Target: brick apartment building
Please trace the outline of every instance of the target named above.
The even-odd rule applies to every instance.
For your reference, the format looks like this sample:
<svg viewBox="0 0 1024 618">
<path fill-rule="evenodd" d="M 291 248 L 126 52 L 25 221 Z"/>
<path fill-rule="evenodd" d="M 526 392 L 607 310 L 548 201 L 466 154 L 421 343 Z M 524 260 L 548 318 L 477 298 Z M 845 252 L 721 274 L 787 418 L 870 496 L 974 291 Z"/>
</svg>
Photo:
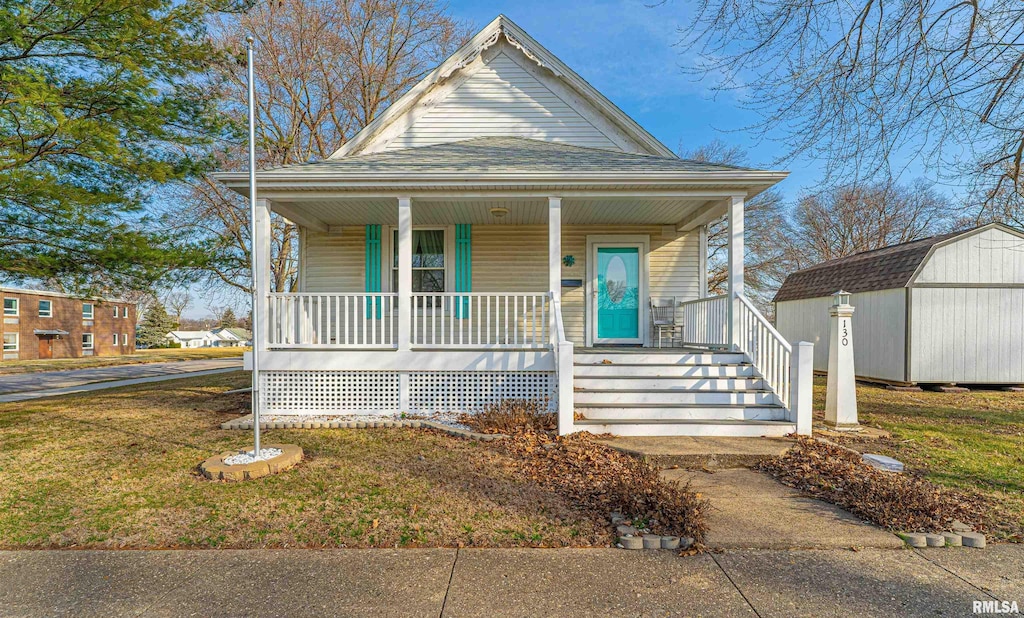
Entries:
<svg viewBox="0 0 1024 618">
<path fill-rule="evenodd" d="M 3 346 L 1 360 L 25 360 L 130 354 L 135 351 L 136 308 L 133 304 L 114 300 L 76 298 L 62 293 L 6 288 L 0 288 L 3 310 L 2 335 Z"/>
</svg>

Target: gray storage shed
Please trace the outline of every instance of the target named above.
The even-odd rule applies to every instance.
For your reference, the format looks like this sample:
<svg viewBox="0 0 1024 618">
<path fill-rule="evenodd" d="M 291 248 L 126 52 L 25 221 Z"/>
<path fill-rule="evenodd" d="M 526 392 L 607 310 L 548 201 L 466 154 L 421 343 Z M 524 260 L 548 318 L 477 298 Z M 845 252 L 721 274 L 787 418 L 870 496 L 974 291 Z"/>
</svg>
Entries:
<svg viewBox="0 0 1024 618">
<path fill-rule="evenodd" d="M 815 371 L 827 371 L 828 360 L 829 312 L 833 292 L 842 289 L 852 294 L 855 367 L 857 378 L 903 384 L 1024 384 L 1024 232 L 999 224 L 990 224 L 969 230 L 940 235 L 833 260 L 790 274 L 774 298 L 778 331 L 789 341 L 813 341 Z"/>
</svg>

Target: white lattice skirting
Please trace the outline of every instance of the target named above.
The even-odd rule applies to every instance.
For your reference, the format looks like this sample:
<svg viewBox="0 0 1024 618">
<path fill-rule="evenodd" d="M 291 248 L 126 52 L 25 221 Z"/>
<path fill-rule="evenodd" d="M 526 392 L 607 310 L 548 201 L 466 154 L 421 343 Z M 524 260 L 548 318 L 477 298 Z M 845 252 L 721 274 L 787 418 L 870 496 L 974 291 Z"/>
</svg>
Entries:
<svg viewBox="0 0 1024 618">
<path fill-rule="evenodd" d="M 417 414 L 481 410 L 485 405 L 507 399 L 550 399 L 555 387 L 554 372 L 484 372 L 462 371 L 430 372 L 365 371 L 261 371 L 261 396 L 263 412 L 273 414 L 313 414 L 394 413 L 401 411 Z M 402 389 L 407 383 L 408 410 L 401 410 Z"/>
</svg>

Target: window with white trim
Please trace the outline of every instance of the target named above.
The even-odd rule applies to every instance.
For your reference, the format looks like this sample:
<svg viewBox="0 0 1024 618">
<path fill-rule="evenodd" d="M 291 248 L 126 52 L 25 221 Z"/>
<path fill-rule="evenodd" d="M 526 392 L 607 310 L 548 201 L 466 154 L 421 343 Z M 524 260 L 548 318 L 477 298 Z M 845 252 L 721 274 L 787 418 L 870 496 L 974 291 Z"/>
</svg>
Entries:
<svg viewBox="0 0 1024 618">
<path fill-rule="evenodd" d="M 113 345 L 118 347 L 119 343 L 119 338 L 118 333 L 113 333 L 112 338 L 113 336 Z"/>
<path fill-rule="evenodd" d="M 19 347 L 19 333 L 3 333 L 3 351 L 5 352 L 18 351 Z"/>
<path fill-rule="evenodd" d="M 118 307 L 115 305 L 113 308 L 113 318 L 118 318 Z"/>
<path fill-rule="evenodd" d="M 82 350 L 94 350 L 94 338 L 92 333 L 83 333 L 82 338 Z"/>
<path fill-rule="evenodd" d="M 38 305 L 39 309 L 39 317 L 46 317 L 48 318 L 53 317 L 52 301 L 46 300 L 40 300 Z"/>
<path fill-rule="evenodd" d="M 19 298 L 4 298 L 3 307 L 3 316 L 19 316 Z"/>
<path fill-rule="evenodd" d="M 419 292 L 428 293 L 436 292 L 440 293 L 445 291 L 446 269 L 447 264 L 446 255 L 446 230 L 442 228 L 432 229 L 414 229 L 412 235 L 412 290 L 415 294 Z M 396 228 L 392 236 L 392 266 L 391 291 L 398 291 L 398 232 Z"/>
<path fill-rule="evenodd" d="M 122 345 L 126 346 L 129 345 L 129 342 L 127 333 L 122 333 Z"/>
<path fill-rule="evenodd" d="M 91 303 L 83 303 L 82 308 L 82 316 L 83 320 L 90 320 L 94 319 L 94 305 Z"/>
<path fill-rule="evenodd" d="M 123 307 L 122 308 L 122 318 L 128 318 L 129 316 L 129 310 L 127 306 Z"/>
</svg>

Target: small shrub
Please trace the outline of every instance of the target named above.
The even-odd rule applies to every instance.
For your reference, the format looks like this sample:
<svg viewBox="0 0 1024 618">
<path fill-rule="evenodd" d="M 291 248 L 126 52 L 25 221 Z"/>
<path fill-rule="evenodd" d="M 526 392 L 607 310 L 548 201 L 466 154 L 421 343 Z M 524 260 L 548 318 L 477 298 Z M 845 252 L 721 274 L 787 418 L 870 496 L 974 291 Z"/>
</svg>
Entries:
<svg viewBox="0 0 1024 618">
<path fill-rule="evenodd" d="M 771 474 L 785 484 L 842 507 L 864 519 L 891 530 L 922 532 L 933 532 L 949 529 L 952 522 L 958 520 L 979 529 L 984 529 L 990 507 L 982 498 L 963 494 L 909 474 L 898 474 L 879 470 L 862 461 L 860 455 L 835 445 L 804 438 L 783 456 L 762 462 L 758 467 Z"/>
<path fill-rule="evenodd" d="M 481 412 L 474 414 L 463 413 L 458 420 L 476 432 L 491 434 L 499 433 L 510 434 L 526 431 L 557 431 L 557 414 L 548 411 L 548 402 L 535 400 L 503 400 L 499 403 L 487 405 Z"/>
</svg>

